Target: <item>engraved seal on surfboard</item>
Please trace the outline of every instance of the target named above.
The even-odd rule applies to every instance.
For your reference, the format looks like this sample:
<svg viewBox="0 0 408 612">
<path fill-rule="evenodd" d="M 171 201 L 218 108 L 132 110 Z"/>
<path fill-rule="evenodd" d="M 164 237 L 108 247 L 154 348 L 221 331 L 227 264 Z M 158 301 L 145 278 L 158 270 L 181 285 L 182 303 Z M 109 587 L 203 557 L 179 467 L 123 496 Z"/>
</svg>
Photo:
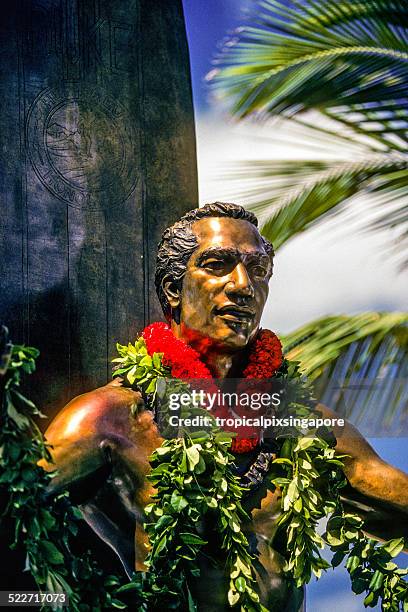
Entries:
<svg viewBox="0 0 408 612">
<path fill-rule="evenodd" d="M 77 84 L 67 85 L 59 89 L 44 89 L 36 98 L 30 108 L 27 118 L 27 141 L 29 157 L 37 177 L 50 192 L 73 207 L 94 209 L 117 204 L 126 200 L 135 188 L 137 183 L 134 138 L 133 131 L 125 110 L 118 100 L 95 87 L 81 86 Z"/>
</svg>

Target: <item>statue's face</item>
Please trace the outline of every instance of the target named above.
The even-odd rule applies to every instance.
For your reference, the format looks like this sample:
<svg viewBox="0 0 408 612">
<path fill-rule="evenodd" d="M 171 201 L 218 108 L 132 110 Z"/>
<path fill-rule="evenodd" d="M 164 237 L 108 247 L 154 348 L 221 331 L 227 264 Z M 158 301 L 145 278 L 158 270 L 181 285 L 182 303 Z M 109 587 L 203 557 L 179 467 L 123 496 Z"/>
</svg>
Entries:
<svg viewBox="0 0 408 612">
<path fill-rule="evenodd" d="M 181 293 L 180 322 L 182 335 L 187 338 L 195 333 L 199 336 L 233 351 L 244 348 L 256 335 L 268 293 L 268 284 L 272 271 L 271 261 L 264 247 L 258 230 L 248 221 L 219 217 L 221 218 L 205 218 L 194 223 L 193 230 L 197 237 L 199 245 L 188 262 Z"/>
</svg>

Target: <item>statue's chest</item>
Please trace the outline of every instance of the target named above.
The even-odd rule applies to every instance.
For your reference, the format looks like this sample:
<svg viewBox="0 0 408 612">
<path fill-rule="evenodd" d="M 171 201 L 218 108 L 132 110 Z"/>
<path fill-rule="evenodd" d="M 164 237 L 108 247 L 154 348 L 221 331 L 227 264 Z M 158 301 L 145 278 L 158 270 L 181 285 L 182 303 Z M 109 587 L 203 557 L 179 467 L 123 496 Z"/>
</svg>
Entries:
<svg viewBox="0 0 408 612">
<path fill-rule="evenodd" d="M 264 496 L 260 499 L 253 500 L 249 497 L 249 501 L 258 504 L 251 510 L 251 524 L 253 529 L 256 534 L 269 541 L 272 541 L 276 531 L 276 524 L 281 512 L 281 491 L 278 487 L 274 492 L 267 490 Z"/>
</svg>

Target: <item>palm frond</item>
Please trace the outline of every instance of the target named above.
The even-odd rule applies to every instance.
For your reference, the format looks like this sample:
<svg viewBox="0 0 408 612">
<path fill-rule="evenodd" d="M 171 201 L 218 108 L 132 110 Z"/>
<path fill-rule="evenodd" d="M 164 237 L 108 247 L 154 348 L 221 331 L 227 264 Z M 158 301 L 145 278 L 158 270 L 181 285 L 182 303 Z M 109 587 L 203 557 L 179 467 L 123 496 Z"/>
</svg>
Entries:
<svg viewBox="0 0 408 612">
<path fill-rule="evenodd" d="M 292 116 L 311 108 L 318 109 L 347 123 L 358 131 L 367 131 L 387 146 L 386 133 L 398 130 L 402 149 L 406 149 L 408 102 L 407 92 L 408 74 L 408 34 L 407 9 L 404 2 L 385 0 L 368 0 L 364 2 L 326 0 L 320 3 L 309 0 L 266 0 L 256 3 L 251 25 L 241 28 L 236 37 L 227 44 L 217 62 L 219 67 L 212 72 L 212 81 L 220 95 L 233 99 L 233 113 L 241 118 L 252 114 Z"/>
<path fill-rule="evenodd" d="M 328 316 L 311 322 L 283 338 L 284 350 L 288 358 L 300 361 L 303 372 L 314 382 L 318 400 L 326 404 L 362 429 L 365 434 L 381 436 L 387 433 L 406 433 L 408 424 L 407 404 L 408 392 L 406 381 L 408 373 L 408 313 L 384 313 L 370 312 L 352 316 Z"/>
<path fill-rule="evenodd" d="M 363 135 L 377 141 L 386 149 L 392 149 L 406 152 L 408 148 L 407 142 L 408 124 L 408 105 L 405 100 L 394 100 L 378 101 L 374 103 L 361 105 L 357 104 L 350 106 L 339 106 L 330 110 L 326 109 L 325 114 L 329 117 L 341 122 L 345 126 L 350 127 L 357 134 Z"/>
<path fill-rule="evenodd" d="M 259 0 L 255 5 L 251 21 L 223 51 L 213 81 L 218 91 L 233 99 L 233 113 L 241 118 L 249 115 L 263 119 L 271 116 L 287 117 L 299 127 L 305 127 L 304 111 L 318 110 L 323 121 L 314 127 L 315 133 L 310 142 L 318 137 L 319 131 L 327 136 L 326 120 L 336 120 L 339 134 L 351 146 L 364 139 L 367 155 L 362 163 L 358 153 L 350 158 L 353 162 L 304 163 L 295 158 L 285 165 L 272 162 L 239 164 L 235 178 L 241 178 L 249 207 L 260 215 L 263 222 L 263 233 L 279 247 L 293 236 L 333 214 L 343 211 L 355 195 L 369 192 L 377 204 L 377 219 L 367 223 L 371 230 L 391 228 L 399 254 L 408 244 L 407 204 L 408 198 L 408 24 L 406 3 L 401 0 L 366 0 L 362 3 L 351 0 Z M 290 177 L 289 164 L 295 167 Z"/>
<path fill-rule="evenodd" d="M 378 210 L 377 218 L 370 223 L 371 229 L 397 228 L 401 237 L 408 229 L 408 182 L 407 178 L 408 158 L 404 156 L 377 153 L 369 155 L 364 159 L 349 162 L 336 160 L 326 161 L 307 161 L 303 160 L 246 162 L 238 165 L 227 175 L 231 180 L 231 190 L 234 179 L 239 182 L 241 190 L 240 196 L 248 201 L 248 207 L 260 217 L 262 234 L 272 242 L 277 249 L 293 237 L 322 221 L 345 210 L 350 204 L 352 198 L 363 193 L 377 194 L 371 206 L 372 216 Z M 400 240 L 399 250 L 408 247 L 408 240 Z M 393 198 L 398 199 L 397 206 L 392 207 Z"/>
</svg>

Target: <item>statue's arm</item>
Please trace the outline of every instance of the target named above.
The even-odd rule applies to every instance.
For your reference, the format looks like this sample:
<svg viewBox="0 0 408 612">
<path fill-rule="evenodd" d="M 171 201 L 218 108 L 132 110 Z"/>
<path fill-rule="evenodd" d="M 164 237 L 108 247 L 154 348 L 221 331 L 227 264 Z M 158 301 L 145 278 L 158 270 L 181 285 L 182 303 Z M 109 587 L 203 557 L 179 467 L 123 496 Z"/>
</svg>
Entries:
<svg viewBox="0 0 408 612">
<path fill-rule="evenodd" d="M 92 497 L 97 487 L 105 481 L 110 467 L 112 448 L 118 446 L 128 433 L 130 412 L 132 405 L 143 402 L 139 394 L 121 386 L 120 381 L 114 381 L 105 386 L 75 398 L 56 416 L 45 433 L 46 442 L 50 445 L 51 461 L 41 461 L 40 465 L 47 471 L 57 473 L 51 481 L 49 489 L 51 493 L 67 488 L 79 494 L 82 502 L 87 496 Z"/>
<path fill-rule="evenodd" d="M 345 427 L 334 427 L 333 431 L 337 439 L 336 450 L 339 454 L 348 455 L 344 459 L 344 472 L 349 485 L 342 491 L 347 509 L 360 515 L 365 521 L 365 529 L 371 534 L 382 539 L 386 539 L 403 536 L 408 537 L 408 475 L 402 471 L 384 461 L 358 431 L 358 430 L 345 420 Z M 324 405 L 319 404 L 317 409 L 326 417 L 331 418 L 339 416 Z"/>
<path fill-rule="evenodd" d="M 138 506 L 144 494 L 143 473 L 149 469 L 148 457 L 153 449 L 145 446 L 156 442 L 151 430 L 156 431 L 152 424 L 151 413 L 142 410 L 143 402 L 141 394 L 122 386 L 120 380 L 116 380 L 105 386 L 75 398 L 57 415 L 46 432 L 46 439 L 50 446 L 52 462 L 43 461 L 39 464 L 46 470 L 57 472 L 50 482 L 49 493 L 53 494 L 61 490 L 69 489 L 73 502 L 79 505 L 84 519 L 100 538 L 116 552 L 130 578 L 135 566 L 135 557 L 142 560 L 146 550 L 140 541 L 140 551 L 136 545 L 142 536 L 139 528 L 135 531 L 135 525 L 140 513 Z"/>
</svg>

